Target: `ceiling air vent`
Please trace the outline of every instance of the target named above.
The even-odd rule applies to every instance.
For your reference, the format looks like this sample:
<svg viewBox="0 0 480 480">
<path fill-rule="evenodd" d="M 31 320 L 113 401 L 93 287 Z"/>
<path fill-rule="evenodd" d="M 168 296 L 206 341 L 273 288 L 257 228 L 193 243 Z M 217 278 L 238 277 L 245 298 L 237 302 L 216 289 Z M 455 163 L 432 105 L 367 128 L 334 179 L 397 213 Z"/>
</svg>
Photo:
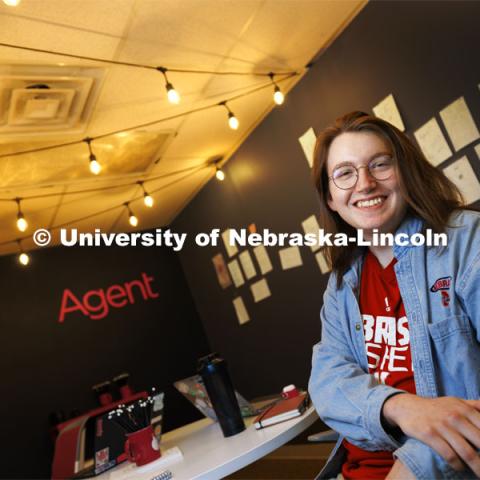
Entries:
<svg viewBox="0 0 480 480">
<path fill-rule="evenodd" d="M 21 137 L 22 140 L 35 138 L 40 139 L 49 134 L 54 135 L 84 133 L 99 93 L 101 83 L 103 79 L 104 70 L 99 68 L 70 67 L 20 66 L 2 67 L 0 74 L 0 137 Z"/>
</svg>

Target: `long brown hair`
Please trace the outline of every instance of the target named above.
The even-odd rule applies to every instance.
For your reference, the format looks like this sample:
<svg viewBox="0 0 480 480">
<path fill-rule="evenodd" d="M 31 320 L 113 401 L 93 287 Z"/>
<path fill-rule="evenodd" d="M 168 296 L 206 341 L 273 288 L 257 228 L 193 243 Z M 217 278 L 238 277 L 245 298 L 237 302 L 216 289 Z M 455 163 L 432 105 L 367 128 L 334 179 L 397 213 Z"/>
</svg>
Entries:
<svg viewBox="0 0 480 480">
<path fill-rule="evenodd" d="M 333 125 L 322 131 L 317 138 L 314 155 L 313 174 L 315 185 L 320 197 L 320 221 L 322 228 L 329 233 L 346 233 L 350 237 L 356 230 L 344 221 L 338 214 L 330 209 L 327 202 L 329 194 L 329 185 L 327 169 L 327 160 L 330 146 L 335 138 L 345 132 L 371 132 L 385 140 L 392 150 L 400 190 L 408 206 L 408 210 L 424 220 L 425 227 L 439 233 L 445 230 L 449 217 L 455 209 L 464 208 L 463 198 L 459 190 L 443 173 L 428 162 L 422 153 L 405 134 L 386 121 L 363 112 L 355 111 L 338 118 Z M 358 251 L 347 246 L 326 246 L 325 251 L 327 260 L 330 266 L 337 274 L 337 287 L 341 285 L 343 275 L 350 266 Z"/>
</svg>

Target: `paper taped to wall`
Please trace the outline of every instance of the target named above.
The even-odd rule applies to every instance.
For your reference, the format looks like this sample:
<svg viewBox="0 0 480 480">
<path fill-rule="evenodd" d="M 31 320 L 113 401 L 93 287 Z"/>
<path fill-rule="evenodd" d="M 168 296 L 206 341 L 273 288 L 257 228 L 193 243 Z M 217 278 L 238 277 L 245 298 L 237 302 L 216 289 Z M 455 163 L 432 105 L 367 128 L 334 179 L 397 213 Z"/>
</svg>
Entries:
<svg viewBox="0 0 480 480">
<path fill-rule="evenodd" d="M 300 253 L 300 249 L 296 246 L 289 247 L 279 250 L 279 254 L 282 267 L 283 270 L 289 269 L 301 266 L 303 263 Z"/>
<path fill-rule="evenodd" d="M 463 196 L 467 204 L 470 204 L 480 199 L 480 184 L 466 156 L 464 156 L 447 167 L 443 169 L 444 174 L 454 183 L 456 184 Z"/>
<path fill-rule="evenodd" d="M 271 293 L 267 282 L 265 278 L 264 278 L 252 284 L 250 287 L 253 297 L 253 298 L 256 303 L 267 298 L 271 296 Z"/>
<path fill-rule="evenodd" d="M 236 245 L 230 245 L 229 238 L 230 240 L 230 230 L 232 229 L 227 229 L 221 234 L 224 245 L 226 250 L 229 257 L 231 257 L 237 254 L 238 253 L 238 249 Z"/>
<path fill-rule="evenodd" d="M 398 109 L 394 98 L 392 94 L 390 94 L 380 102 L 372 109 L 375 115 L 376 116 L 390 123 L 402 131 L 405 131 L 405 129 L 400 113 Z"/>
<path fill-rule="evenodd" d="M 460 97 L 442 110 L 440 112 L 441 117 L 454 148 L 458 151 L 458 150 L 480 138 L 479 132 L 466 103 L 464 97 Z"/>
<path fill-rule="evenodd" d="M 224 289 L 230 286 L 232 283 L 230 276 L 228 272 L 224 257 L 221 253 L 219 253 L 212 257 L 212 261 L 216 272 L 218 281 L 221 287 Z"/>
<path fill-rule="evenodd" d="M 414 132 L 415 137 L 421 149 L 425 156 L 435 167 L 449 158 L 452 154 L 451 150 L 447 143 L 445 138 L 435 118 L 431 118 L 428 122 Z"/>
<path fill-rule="evenodd" d="M 228 263 L 228 268 L 235 286 L 237 288 L 243 285 L 245 282 L 243 275 L 241 271 L 240 266 L 237 260 L 235 259 Z"/>
<path fill-rule="evenodd" d="M 236 313 L 239 324 L 241 325 L 251 320 L 245 306 L 243 299 L 241 296 L 235 298 L 232 302 Z"/>
<path fill-rule="evenodd" d="M 312 215 L 306 219 L 302 222 L 302 226 L 305 233 L 306 234 L 311 233 L 317 236 L 320 228 L 319 224 L 315 215 Z M 318 250 L 321 246 L 317 244 L 310 246 L 311 250 L 314 251 Z"/>
<path fill-rule="evenodd" d="M 299 141 L 301 145 L 308 163 L 311 169 L 313 163 L 314 151 L 316 143 L 316 136 L 314 131 L 311 126 L 303 135 L 299 137 Z"/>
<path fill-rule="evenodd" d="M 326 274 L 330 272 L 331 270 L 328 265 L 327 261 L 323 252 L 321 251 L 315 255 L 319 267 L 322 274 Z"/>
<path fill-rule="evenodd" d="M 273 269 L 268 253 L 266 249 L 263 245 L 259 245 L 253 249 L 257 262 L 260 268 L 261 274 L 264 275 L 269 272 L 273 270 Z"/>
<path fill-rule="evenodd" d="M 248 280 L 256 276 L 256 270 L 249 252 L 250 251 L 246 250 L 242 252 L 241 252 L 239 256 L 240 262 L 244 273 L 247 280 Z"/>
</svg>

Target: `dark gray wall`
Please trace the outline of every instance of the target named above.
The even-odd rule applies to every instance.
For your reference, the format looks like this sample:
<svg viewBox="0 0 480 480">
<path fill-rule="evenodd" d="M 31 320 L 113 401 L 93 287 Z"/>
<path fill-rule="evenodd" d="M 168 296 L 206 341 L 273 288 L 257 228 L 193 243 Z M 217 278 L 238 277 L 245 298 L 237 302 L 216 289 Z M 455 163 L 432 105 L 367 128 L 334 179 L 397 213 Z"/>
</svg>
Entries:
<svg viewBox="0 0 480 480">
<path fill-rule="evenodd" d="M 268 228 L 276 232 L 302 232 L 300 222 L 316 211 L 318 205 L 307 165 L 297 139 L 311 126 L 318 132 L 341 114 L 358 109 L 368 111 L 388 94 L 393 93 L 410 134 L 452 101 L 463 95 L 476 121 L 480 126 L 480 63 L 478 59 L 480 2 L 418 2 L 370 2 L 346 30 L 318 60 L 310 71 L 287 97 L 285 105 L 275 109 L 253 133 L 226 165 L 226 180 L 222 183 L 212 180 L 174 222 L 174 229 L 191 234 L 216 228 L 242 228 L 255 221 L 258 229 Z M 197 307 L 213 349 L 220 351 L 228 359 L 236 386 L 248 396 L 270 393 L 293 381 L 305 387 L 309 376 L 311 347 L 321 337 L 318 315 L 327 278 L 321 275 L 309 247 L 302 248 L 303 267 L 285 271 L 280 270 L 277 248 L 268 249 L 275 269 L 266 276 L 273 296 L 254 305 L 247 283 L 237 290 L 232 286 L 223 291 L 218 284 L 211 262 L 212 256 L 224 248 L 200 248 L 191 245 L 180 253 L 181 261 Z M 238 294 L 242 295 L 252 320 L 243 326 L 238 325 L 231 300 Z M 456 154 L 444 166 L 466 154 L 480 177 L 479 165 L 473 147 L 469 146 Z"/>
<path fill-rule="evenodd" d="M 172 387 L 172 382 L 195 372 L 197 357 L 208 353 L 208 344 L 176 254 L 167 248 L 53 248 L 32 252 L 32 263 L 26 268 L 21 267 L 14 256 L 0 258 L 0 287 L 1 297 L 0 320 L 2 329 L 0 354 L 2 399 L 0 406 L 2 425 L 0 429 L 0 478 L 49 478 L 53 450 L 49 436 L 48 416 L 51 411 L 62 410 L 68 413 L 73 410 L 87 411 L 96 406 L 90 387 L 125 371 L 130 373 L 132 387 L 137 391 L 155 386 L 165 389 L 165 424 L 166 430 L 199 418 L 199 413 Z M 58 320 L 63 290 L 68 287 L 79 299 L 89 290 L 106 288 L 113 284 L 121 284 L 139 278 L 142 272 L 154 277 L 152 288 L 160 296 L 145 301 L 139 290 L 135 290 L 135 303 L 116 309 L 112 308 L 106 318 L 91 320 L 78 311 L 68 314 L 61 325 Z M 91 305 L 99 305 L 99 298 L 91 298 Z"/>
</svg>

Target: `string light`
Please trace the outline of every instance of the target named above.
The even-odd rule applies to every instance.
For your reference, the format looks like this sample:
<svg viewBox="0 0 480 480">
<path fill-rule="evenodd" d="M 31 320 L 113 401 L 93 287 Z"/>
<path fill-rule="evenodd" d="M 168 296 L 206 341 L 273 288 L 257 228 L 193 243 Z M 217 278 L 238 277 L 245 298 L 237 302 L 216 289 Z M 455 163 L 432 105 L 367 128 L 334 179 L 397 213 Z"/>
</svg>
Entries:
<svg viewBox="0 0 480 480">
<path fill-rule="evenodd" d="M 178 104 L 180 101 L 180 96 L 173 86 L 168 80 L 166 73 L 167 72 L 167 68 L 163 67 L 157 67 L 157 70 L 161 72 L 163 75 L 165 79 L 166 84 L 165 87 L 167 91 L 167 97 L 171 104 Z"/>
<path fill-rule="evenodd" d="M 138 219 L 134 214 L 131 209 L 129 203 L 125 203 L 124 205 L 126 206 L 128 212 L 129 218 L 129 222 L 131 226 L 136 227 L 138 224 Z"/>
<path fill-rule="evenodd" d="M 26 266 L 29 264 L 30 260 L 30 258 L 28 254 L 24 252 L 21 245 L 21 242 L 18 238 L 17 242 L 19 247 L 20 253 L 18 257 L 18 260 L 21 265 Z"/>
<path fill-rule="evenodd" d="M 76 223 L 85 221 L 103 214 L 113 211 L 126 205 L 126 203 L 121 203 L 123 204 L 113 206 L 103 210 L 94 212 L 94 213 L 81 217 L 62 223 L 50 227 L 50 231 L 56 230 L 70 226 Z M 181 177 L 163 185 L 153 191 L 153 193 L 169 188 L 174 185 L 202 169 L 207 167 L 211 165 L 211 162 L 206 165 L 202 165 L 194 167 L 192 172 L 192 167 L 174 173 L 182 173 L 186 171 L 190 172 L 186 174 Z M 0 246 L 6 245 L 19 241 L 18 240 L 9 240 L 0 242 Z M 7 201 L 12 201 L 15 199 L 11 199 Z M 172 173 L 167 175 L 168 176 L 172 175 Z M 139 199 L 138 197 L 133 200 Z M 154 178 L 160 178 L 160 176 Z M 33 197 L 27 197 L 30 198 L 35 198 Z M 24 237 L 27 238 L 32 238 L 30 237 Z M 129 212 L 131 211 L 129 208 Z"/>
<path fill-rule="evenodd" d="M 24 217 L 24 216 L 21 210 L 20 202 L 21 198 L 16 198 L 15 200 L 17 204 L 18 211 L 17 216 L 17 220 L 16 224 L 19 231 L 24 232 L 28 228 L 28 224 Z"/>
<path fill-rule="evenodd" d="M 282 105 L 284 102 L 284 95 L 280 89 L 278 85 L 274 80 L 274 73 L 270 72 L 269 76 L 274 86 L 274 92 L 273 96 L 274 102 L 278 105 Z"/>
<path fill-rule="evenodd" d="M 145 206 L 149 208 L 153 207 L 154 201 L 153 197 L 147 192 L 144 186 L 144 182 L 138 182 L 138 183 L 141 187 L 143 191 L 143 199 Z"/>
<path fill-rule="evenodd" d="M 134 130 L 161 123 L 176 118 L 183 117 L 190 114 L 199 112 L 222 105 L 227 109 L 229 126 L 233 129 L 238 129 L 239 125 L 238 120 L 227 105 L 227 101 L 236 100 L 264 89 L 268 87 L 270 83 L 255 87 L 248 91 L 235 96 L 221 102 L 193 109 L 189 111 L 146 123 L 123 128 L 119 130 L 107 132 L 92 138 L 88 137 L 82 140 L 67 142 L 60 144 L 50 145 L 38 148 L 1 154 L 0 158 L 9 157 L 47 151 L 51 150 L 79 144 L 85 142 L 88 146 L 90 158 L 90 168 L 93 174 L 98 174 L 102 168 L 97 160 L 91 148 L 91 142 L 94 140 L 125 132 Z M 131 210 L 127 202 L 126 205 L 129 215 L 129 221 L 132 226 L 138 226 L 138 219 Z M 224 181 L 225 175 L 221 168 L 216 168 L 216 178 L 220 181 Z M 5 46 L 27 50 L 37 51 L 41 50 L 27 47 L 23 47 L 7 44 L 2 44 L 0 41 L 0 46 Z M 279 73 L 286 76 L 280 80 L 283 81 L 300 74 L 296 72 L 291 73 Z M 39 198 L 47 196 L 53 196 L 57 194 L 36 195 L 28 198 Z M 19 223 L 21 226 L 25 225 L 25 229 L 29 227 L 22 214 L 23 221 Z M 29 256 L 25 253 L 21 260 L 29 263 Z M 0 242 L 0 245 L 8 244 L 14 242 L 11 240 Z M 94 216 L 111 210 L 111 208 L 104 211 L 98 212 L 93 215 Z M 219 72 L 222 74 L 238 74 L 234 72 Z M 0 199 L 0 201 L 12 201 L 13 199 Z M 79 192 L 74 191 L 65 193 L 78 194 Z M 74 223 L 72 221 L 61 225 L 69 225 Z M 167 176 L 180 172 L 170 172 Z M 258 73 L 257 75 L 267 76 L 267 74 L 262 74 Z M 95 191 L 104 189 L 90 189 Z M 105 188 L 118 188 L 116 186 Z M 147 193 L 146 197 L 152 197 Z M 144 200 L 145 204 L 150 200 Z M 90 218 L 92 215 L 90 215 L 84 218 Z M 207 73 L 206 71 L 196 73 Z M 158 70 L 158 67 L 151 67 Z M 120 205 L 113 208 L 118 208 L 122 205 Z M 171 68 L 170 71 L 176 71 Z"/>
<path fill-rule="evenodd" d="M 68 191 L 61 193 L 64 197 L 72 195 L 76 195 L 84 193 L 96 193 L 137 185 L 140 181 L 133 181 L 135 182 L 121 183 L 117 183 L 113 185 L 77 190 Z M 149 177 L 148 181 L 152 181 L 160 179 L 163 179 L 180 174 L 180 173 L 189 172 L 193 170 L 197 170 L 200 166 L 196 165 L 197 166 L 192 166 L 182 169 L 161 174 L 155 176 Z M 29 200 L 57 197 L 59 193 L 48 193 L 44 194 L 31 195 L 23 197 L 22 200 Z M 16 198 L 0 198 L 0 202 L 15 202 Z M 200 167 L 208 166 L 212 163 L 208 162 Z"/>
<path fill-rule="evenodd" d="M 217 165 L 215 175 L 217 180 L 219 181 L 223 181 L 225 178 L 225 174 L 221 168 Z"/>
<path fill-rule="evenodd" d="M 280 105 L 284 103 L 284 94 L 283 94 L 278 86 L 276 86 L 274 90 L 274 94 L 273 96 L 274 100 L 277 105 Z"/>
<path fill-rule="evenodd" d="M 87 137 L 83 140 L 87 143 L 89 151 L 89 166 L 90 170 L 94 175 L 98 175 L 99 174 L 101 170 L 101 166 L 93 152 L 91 147 L 91 143 L 92 139 Z"/>
<path fill-rule="evenodd" d="M 26 266 L 29 264 L 30 260 L 30 258 L 28 254 L 24 252 L 22 252 L 19 256 L 19 261 L 22 265 Z"/>
<path fill-rule="evenodd" d="M 223 106 L 227 109 L 228 113 L 228 123 L 230 128 L 234 130 L 237 130 L 239 126 L 239 122 L 238 120 L 228 106 L 226 101 L 223 101 L 218 104 L 222 106 Z"/>
</svg>

